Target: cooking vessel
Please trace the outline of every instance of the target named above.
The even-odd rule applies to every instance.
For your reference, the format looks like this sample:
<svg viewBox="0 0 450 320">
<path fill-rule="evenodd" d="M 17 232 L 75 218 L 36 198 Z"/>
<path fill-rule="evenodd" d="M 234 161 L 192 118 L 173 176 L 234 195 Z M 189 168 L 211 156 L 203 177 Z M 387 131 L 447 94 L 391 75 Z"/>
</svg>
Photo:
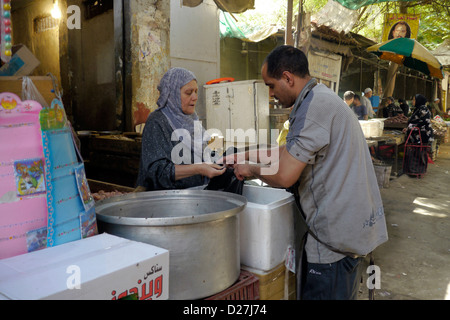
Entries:
<svg viewBox="0 0 450 320">
<path fill-rule="evenodd" d="M 97 202 L 96 207 L 97 220 L 99 231 L 111 234 L 132 240 L 146 243 L 169 250 L 169 300 L 199 299 L 210 296 L 222 291 L 231 286 L 238 278 L 240 273 L 239 230 L 239 223 L 238 214 L 245 208 L 247 201 L 245 197 L 236 194 L 218 191 L 200 190 L 166 190 L 134 193 L 118 196 Z"/>
</svg>

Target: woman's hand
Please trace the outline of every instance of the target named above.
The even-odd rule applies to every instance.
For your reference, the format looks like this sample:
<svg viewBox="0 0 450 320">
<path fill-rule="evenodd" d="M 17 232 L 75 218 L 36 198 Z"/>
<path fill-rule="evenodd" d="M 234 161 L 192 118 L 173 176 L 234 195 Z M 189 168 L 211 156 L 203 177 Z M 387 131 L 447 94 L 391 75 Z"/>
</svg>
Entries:
<svg viewBox="0 0 450 320">
<path fill-rule="evenodd" d="M 221 165 L 204 163 L 199 163 L 197 164 L 189 164 L 185 165 L 183 164 L 179 165 L 175 165 L 175 180 L 177 180 L 189 177 L 196 175 L 201 175 L 210 178 L 221 175 L 226 171 L 226 167 Z"/>
<path fill-rule="evenodd" d="M 207 177 L 211 179 L 212 178 L 221 175 L 226 171 L 226 167 L 221 165 L 215 164 L 201 163 L 203 164 L 199 164 L 200 172 L 200 174 Z"/>
</svg>

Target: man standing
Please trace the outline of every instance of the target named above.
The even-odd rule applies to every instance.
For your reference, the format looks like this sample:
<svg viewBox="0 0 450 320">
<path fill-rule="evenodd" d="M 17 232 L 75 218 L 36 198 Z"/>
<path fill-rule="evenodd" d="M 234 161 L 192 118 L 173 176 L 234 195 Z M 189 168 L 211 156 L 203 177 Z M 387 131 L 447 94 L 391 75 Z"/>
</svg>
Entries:
<svg viewBox="0 0 450 320">
<path fill-rule="evenodd" d="M 368 113 L 366 108 L 361 102 L 360 97 L 359 95 L 355 95 L 354 98 L 352 107 L 351 107 L 354 112 L 359 120 L 368 120 Z"/>
<path fill-rule="evenodd" d="M 371 88 L 367 88 L 364 90 L 364 94 L 361 98 L 361 104 L 365 106 L 367 111 L 368 117 L 368 118 L 372 118 L 375 117 L 375 113 L 373 109 L 373 106 L 370 99 L 372 96 L 372 90 Z"/>
<path fill-rule="evenodd" d="M 297 272 L 297 279 L 303 279 L 301 290 L 297 291 L 302 299 L 356 299 L 360 277 L 362 256 L 369 254 L 379 245 L 388 240 L 383 206 L 370 154 L 360 125 L 353 112 L 338 95 L 310 76 L 307 58 L 303 52 L 291 46 L 281 46 L 274 49 L 267 57 L 262 67 L 262 76 L 269 89 L 270 96 L 274 97 L 285 107 L 294 106 L 290 116 L 290 129 L 284 146 L 270 150 L 271 156 L 278 151 L 278 157 L 269 164 L 278 170 L 267 170 L 259 164 L 242 163 L 244 159 L 252 159 L 261 162 L 264 158 L 263 151 L 259 150 L 255 159 L 255 149 L 237 156 L 224 158 L 224 162 L 228 164 L 234 161 L 234 171 L 237 178 L 256 177 L 273 187 L 288 188 L 294 185 L 298 186 L 299 201 L 307 224 L 319 240 L 308 234 L 305 247 L 307 264 L 302 273 Z"/>
<path fill-rule="evenodd" d="M 433 117 L 437 115 L 441 116 L 441 117 L 443 116 L 443 112 L 441 111 L 439 103 L 440 103 L 440 99 L 439 98 L 435 98 L 431 109 Z"/>
</svg>

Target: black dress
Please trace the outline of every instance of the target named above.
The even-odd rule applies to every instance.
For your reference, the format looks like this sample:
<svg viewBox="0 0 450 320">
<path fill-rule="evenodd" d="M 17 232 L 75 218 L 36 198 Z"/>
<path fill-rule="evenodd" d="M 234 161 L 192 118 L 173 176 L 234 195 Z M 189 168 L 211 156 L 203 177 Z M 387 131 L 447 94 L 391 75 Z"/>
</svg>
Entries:
<svg viewBox="0 0 450 320">
<path fill-rule="evenodd" d="M 175 181 L 175 164 L 171 159 L 171 154 L 174 147 L 180 142 L 171 140 L 173 130 L 170 125 L 165 115 L 158 109 L 151 113 L 147 119 L 142 138 L 142 147 L 140 165 L 138 176 L 137 185 L 145 187 L 147 191 L 154 190 L 177 189 L 184 189 L 201 185 L 206 184 L 209 180 L 200 175 L 196 175 Z M 191 155 L 192 163 L 194 159 L 193 150 Z"/>
</svg>

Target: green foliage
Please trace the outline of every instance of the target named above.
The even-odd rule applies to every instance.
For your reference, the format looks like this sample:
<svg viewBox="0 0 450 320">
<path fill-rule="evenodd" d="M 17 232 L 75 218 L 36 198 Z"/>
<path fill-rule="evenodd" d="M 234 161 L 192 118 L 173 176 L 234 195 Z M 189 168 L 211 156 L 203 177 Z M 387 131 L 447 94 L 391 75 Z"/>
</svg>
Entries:
<svg viewBox="0 0 450 320">
<path fill-rule="evenodd" d="M 401 5 L 405 11 L 410 14 L 420 14 L 420 25 L 417 40 L 428 49 L 433 50 L 444 40 L 450 36 L 450 0 L 419 0 L 407 2 L 390 1 L 369 6 L 360 9 L 361 16 L 358 22 L 354 27 L 352 31 L 356 33 L 360 34 L 377 42 L 381 41 L 383 18 L 384 20 L 384 13 L 401 13 Z"/>
<path fill-rule="evenodd" d="M 425 46 L 432 50 L 436 48 L 445 39 L 450 37 L 450 19 L 449 12 L 443 11 L 438 11 L 431 5 L 427 5 L 420 8 L 420 12 L 421 16 L 419 32 L 417 40 Z"/>
<path fill-rule="evenodd" d="M 395 1 L 387 1 L 363 7 L 358 10 L 360 16 L 352 31 L 352 32 L 360 34 L 377 42 L 381 41 L 384 13 L 398 13 L 402 10 L 406 10 L 409 13 L 421 15 L 419 32 L 417 40 L 429 49 L 432 50 L 441 43 L 446 38 L 450 37 L 450 0 L 418 0 L 409 2 Z M 236 24 L 243 30 L 247 32 L 253 30 L 257 30 L 263 26 L 272 25 L 276 25 L 281 29 L 286 27 L 287 0 L 255 0 L 256 10 L 249 10 L 241 14 L 234 15 L 237 20 Z M 328 0 L 303 0 L 303 10 L 306 12 L 317 13 L 326 4 Z M 294 0 L 293 9 L 293 18 L 297 13 L 300 0 Z"/>
<path fill-rule="evenodd" d="M 247 32 L 251 30 L 256 30 L 263 26 L 274 25 L 278 26 L 280 29 L 284 29 L 286 25 L 287 9 L 287 0 L 255 0 L 255 10 L 248 10 L 241 14 L 234 14 L 235 18 L 239 21 L 236 22 L 239 28 Z M 326 4 L 328 0 L 303 0 L 303 7 L 305 12 L 317 12 Z M 299 4 L 299 0 L 293 0 L 293 19 L 298 12 Z"/>
</svg>

